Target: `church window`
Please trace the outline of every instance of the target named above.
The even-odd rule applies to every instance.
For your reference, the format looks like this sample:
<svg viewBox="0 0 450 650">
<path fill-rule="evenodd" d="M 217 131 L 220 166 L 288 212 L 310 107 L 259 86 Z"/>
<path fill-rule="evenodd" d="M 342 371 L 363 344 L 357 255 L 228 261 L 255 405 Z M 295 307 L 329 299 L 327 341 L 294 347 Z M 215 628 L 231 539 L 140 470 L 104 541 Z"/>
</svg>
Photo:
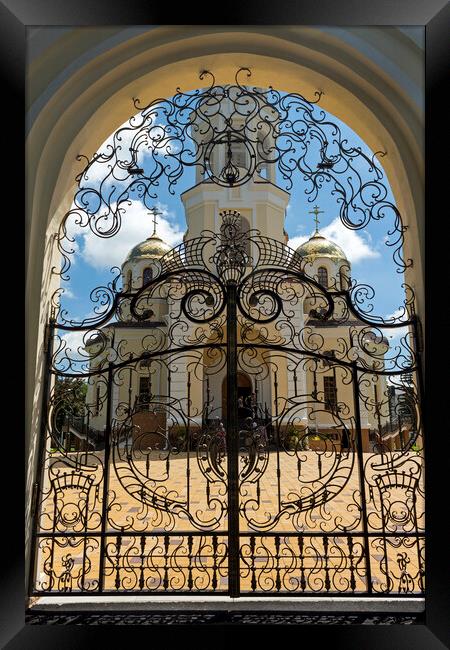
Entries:
<svg viewBox="0 0 450 650">
<path fill-rule="evenodd" d="M 324 376 L 324 396 L 325 408 L 330 411 L 334 412 L 337 408 L 337 394 L 336 381 L 334 376 Z"/>
<path fill-rule="evenodd" d="M 139 394 L 138 401 L 141 406 L 148 405 L 150 400 L 149 381 L 149 377 L 140 377 L 139 382 Z"/>
<path fill-rule="evenodd" d="M 132 290 L 132 272 L 130 269 L 127 274 L 127 290 L 130 291 Z"/>
<path fill-rule="evenodd" d="M 205 155 L 204 164 L 203 175 L 203 179 L 207 179 L 211 175 L 217 173 L 216 166 L 216 155 L 214 149 L 210 149 L 208 155 L 208 159 Z"/>
<path fill-rule="evenodd" d="M 246 159 L 247 161 L 247 150 L 245 144 L 242 142 L 233 142 L 231 147 L 232 151 L 232 162 L 238 167 L 246 168 L 247 166 Z"/>
<path fill-rule="evenodd" d="M 339 271 L 340 281 L 340 286 L 341 290 L 345 290 L 347 287 L 347 282 L 345 274 L 344 267 L 341 267 Z"/>
<path fill-rule="evenodd" d="M 324 267 L 319 267 L 318 272 L 318 281 L 322 286 L 327 287 L 328 287 L 328 273 L 326 268 Z"/>
<path fill-rule="evenodd" d="M 148 267 L 144 269 L 143 274 L 143 286 L 147 285 L 152 279 L 153 275 L 152 269 Z"/>
</svg>

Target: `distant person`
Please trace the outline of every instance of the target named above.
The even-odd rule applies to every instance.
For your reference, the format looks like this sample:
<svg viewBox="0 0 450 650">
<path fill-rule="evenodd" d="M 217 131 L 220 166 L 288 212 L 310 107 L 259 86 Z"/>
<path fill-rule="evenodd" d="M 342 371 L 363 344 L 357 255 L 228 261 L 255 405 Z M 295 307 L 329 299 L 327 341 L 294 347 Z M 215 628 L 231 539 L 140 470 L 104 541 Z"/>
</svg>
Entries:
<svg viewBox="0 0 450 650">
<path fill-rule="evenodd" d="M 263 425 L 258 426 L 256 422 L 253 422 L 254 434 L 254 436 L 259 444 L 264 446 L 265 447 L 267 446 L 268 442 L 268 437 L 266 427 Z"/>
<path fill-rule="evenodd" d="M 223 451 L 221 452 L 226 453 L 226 431 L 222 421 L 220 421 L 218 427 L 217 433 L 218 443 L 218 451 Z"/>
<path fill-rule="evenodd" d="M 250 398 L 250 407 L 255 418 L 257 414 L 257 402 L 256 393 L 254 392 L 252 392 Z"/>
</svg>

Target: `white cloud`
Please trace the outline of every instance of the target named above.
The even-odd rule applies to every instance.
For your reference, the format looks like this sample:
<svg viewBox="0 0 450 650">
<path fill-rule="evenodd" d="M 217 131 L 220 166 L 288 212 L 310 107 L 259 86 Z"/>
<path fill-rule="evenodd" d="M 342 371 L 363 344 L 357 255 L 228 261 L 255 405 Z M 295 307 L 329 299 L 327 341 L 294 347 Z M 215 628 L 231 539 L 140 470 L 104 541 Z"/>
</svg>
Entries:
<svg viewBox="0 0 450 650">
<path fill-rule="evenodd" d="M 405 336 L 409 331 L 409 326 L 393 329 L 386 329 L 385 333 L 391 341 L 392 344 L 399 344 L 401 338 Z M 408 319 L 408 314 L 401 308 L 399 308 L 392 313 L 385 316 L 385 320 L 390 321 L 393 319 L 398 322 L 403 322 Z"/>
<path fill-rule="evenodd" d="M 65 350 L 70 349 L 72 353 L 71 355 L 72 357 L 74 353 L 78 353 L 78 350 L 84 348 L 83 337 L 86 333 L 86 331 L 75 331 L 71 332 L 67 332 L 62 335 L 62 339 L 66 342 L 66 346 Z"/>
<path fill-rule="evenodd" d="M 307 236 L 301 236 L 301 235 L 292 238 L 288 240 L 288 246 L 293 249 L 297 249 L 300 245 L 309 239 L 309 237 Z"/>
<path fill-rule="evenodd" d="M 85 361 L 86 357 L 86 353 L 84 350 L 84 345 L 83 338 L 86 334 L 86 331 L 72 331 L 66 332 L 60 334 L 62 340 L 66 345 L 61 349 L 59 349 L 59 344 L 57 350 L 55 350 L 55 363 L 56 367 L 60 366 L 62 370 L 68 369 L 67 368 L 68 359 L 76 362 L 80 361 L 81 362 Z"/>
<path fill-rule="evenodd" d="M 399 308 L 392 313 L 388 314 L 384 317 L 387 321 L 392 319 L 402 321 L 407 320 L 408 317 L 404 309 L 399 307 Z"/>
<path fill-rule="evenodd" d="M 124 205 L 125 210 L 122 214 L 122 221 L 120 230 L 116 235 L 110 238 L 102 238 L 89 231 L 83 234 L 80 238 L 82 242 L 81 255 L 85 262 L 96 269 L 101 270 L 108 269 L 113 266 L 121 266 L 130 250 L 137 244 L 150 237 L 153 231 L 153 221 L 148 209 L 139 201 L 131 201 L 131 205 Z M 181 243 L 184 232 L 179 225 L 173 222 L 173 215 L 167 211 L 167 206 L 157 205 L 162 214 L 158 218 L 157 233 L 159 237 L 171 247 Z"/>
<path fill-rule="evenodd" d="M 65 286 L 64 285 L 64 290 L 61 296 L 62 298 L 67 299 L 75 299 L 76 297 L 72 290 L 69 288 Z"/>
<path fill-rule="evenodd" d="M 371 247 L 369 234 L 364 231 L 364 238 L 360 231 L 355 231 L 348 228 L 341 222 L 340 218 L 336 218 L 327 226 L 320 229 L 320 234 L 334 242 L 343 249 L 348 259 L 352 263 L 357 263 L 363 260 L 380 257 L 380 252 Z M 296 249 L 301 244 L 309 239 L 309 236 L 298 235 L 289 240 L 288 245 L 292 248 Z"/>
</svg>

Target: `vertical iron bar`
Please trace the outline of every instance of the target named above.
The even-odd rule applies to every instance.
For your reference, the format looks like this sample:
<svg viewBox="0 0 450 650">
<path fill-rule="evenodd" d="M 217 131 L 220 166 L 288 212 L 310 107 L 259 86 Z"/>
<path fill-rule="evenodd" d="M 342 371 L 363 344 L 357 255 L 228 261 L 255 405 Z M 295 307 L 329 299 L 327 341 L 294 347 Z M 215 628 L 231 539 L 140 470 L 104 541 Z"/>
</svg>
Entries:
<svg viewBox="0 0 450 650">
<path fill-rule="evenodd" d="M 206 408 L 205 419 L 205 423 L 206 427 L 208 425 L 209 417 L 210 396 L 210 390 L 209 375 L 206 375 Z"/>
<path fill-rule="evenodd" d="M 212 587 L 213 591 L 216 591 L 218 582 L 217 579 L 217 536 L 213 534 L 212 539 L 212 546 L 213 562 L 213 566 Z"/>
<path fill-rule="evenodd" d="M 227 429 L 228 495 L 228 559 L 229 593 L 230 597 L 239 597 L 240 593 L 239 574 L 239 483 L 238 461 L 239 443 L 238 439 L 237 382 L 237 308 L 236 303 L 237 285 L 230 279 L 227 283 Z"/>
<path fill-rule="evenodd" d="M 251 566 L 251 590 L 256 592 L 257 584 L 255 569 L 255 545 L 256 539 L 255 535 L 250 535 L 250 544 Z"/>
<path fill-rule="evenodd" d="M 194 585 L 192 572 L 193 556 L 193 536 L 188 534 L 188 581 L 187 583 L 189 591 L 192 591 Z"/>
<path fill-rule="evenodd" d="M 277 373 L 275 370 L 274 377 L 274 388 L 275 406 L 276 428 L 276 442 L 277 464 L 277 479 L 278 501 L 278 507 L 280 513 L 281 511 L 281 480 L 280 457 L 280 430 L 278 416 L 279 416 L 278 409 L 278 388 Z"/>
<path fill-rule="evenodd" d="M 170 361 L 170 357 L 167 362 L 168 374 L 168 399 L 167 401 L 169 405 L 171 402 L 171 376 Z M 165 445 L 169 450 L 170 448 L 170 438 L 168 426 L 168 421 L 169 419 L 166 413 L 165 422 L 165 432 L 166 438 Z"/>
<path fill-rule="evenodd" d="M 347 538 L 347 542 L 349 550 L 350 570 L 350 585 L 352 592 L 354 592 L 356 588 L 355 572 L 355 568 L 353 562 L 353 550 L 354 546 L 352 536 L 348 534 Z"/>
<path fill-rule="evenodd" d="M 109 471 L 110 446 L 111 432 L 112 406 L 113 370 L 111 361 L 108 367 L 107 394 L 107 408 L 106 417 L 105 440 L 104 471 L 103 482 L 104 480 L 103 491 L 102 516 L 101 529 L 102 535 L 100 543 L 99 578 L 99 592 L 102 593 L 104 589 L 104 568 L 107 543 L 107 538 L 105 534 L 106 530 L 108 507 L 107 501 L 108 497 Z"/>
<path fill-rule="evenodd" d="M 190 372 L 188 372 L 187 393 L 187 416 L 186 439 L 187 465 L 187 508 L 189 511 L 190 503 L 190 472 L 191 474 L 190 465 L 190 427 L 191 405 L 191 385 Z"/>
<path fill-rule="evenodd" d="M 132 368 L 130 365 L 129 372 L 129 378 L 128 397 L 128 415 L 132 414 L 131 413 L 132 393 Z"/>
<path fill-rule="evenodd" d="M 85 442 L 85 460 L 84 462 L 86 466 L 87 464 L 88 455 L 89 443 L 89 436 L 90 416 L 90 408 L 88 407 L 86 419 Z"/>
<path fill-rule="evenodd" d="M 423 401 L 424 395 L 424 381 L 421 355 L 422 349 L 422 333 L 420 321 L 416 315 L 413 316 L 414 346 L 414 351 L 416 358 L 416 365 L 418 401 L 420 413 L 420 419 L 422 427 L 422 449 L 424 452 L 425 442 L 423 426 L 425 413 L 425 405 Z"/>
<path fill-rule="evenodd" d="M 302 535 L 298 535 L 297 538 L 299 550 L 300 568 L 301 575 L 300 584 L 302 592 L 304 592 L 306 588 L 307 584 L 305 576 L 304 555 L 304 539 Z"/>
<path fill-rule="evenodd" d="M 357 437 L 357 449 L 359 469 L 360 490 L 361 494 L 361 501 L 364 537 L 364 545 L 366 558 L 367 576 L 367 585 L 368 593 L 372 595 L 372 584 L 371 567 L 369 543 L 367 513 L 366 496 L 364 480 L 364 464 L 362 444 L 361 422 L 359 401 L 358 388 L 358 378 L 357 363 L 352 361 L 352 373 L 353 395 L 355 414 L 355 422 Z"/>
<path fill-rule="evenodd" d="M 151 369 L 151 360 L 149 361 L 148 370 L 148 398 L 147 409 L 146 409 L 149 413 L 151 410 L 151 404 L 153 397 L 152 390 L 153 390 L 152 386 Z"/>
<path fill-rule="evenodd" d="M 381 421 L 379 406 L 378 397 L 377 385 L 374 382 L 374 386 L 375 408 L 375 414 L 377 418 L 378 428 L 379 442 L 381 446 L 383 443 L 383 435 Z"/>
<path fill-rule="evenodd" d="M 281 591 L 280 564 L 280 536 L 281 535 L 277 534 L 274 539 L 275 545 L 275 569 L 276 573 L 275 586 L 277 592 Z"/>
<path fill-rule="evenodd" d="M 326 591 L 329 592 L 330 590 L 331 585 L 329 573 L 329 567 L 328 546 L 329 542 L 328 538 L 325 534 L 323 537 L 324 558 L 325 564 L 325 581 L 324 583 Z"/>
<path fill-rule="evenodd" d="M 333 365 L 332 372 L 333 370 L 333 377 L 334 381 L 333 388 L 333 408 L 332 412 L 337 415 L 338 413 L 338 405 L 337 386 L 336 369 L 336 365 Z"/>
<path fill-rule="evenodd" d="M 140 543 L 141 549 L 140 558 L 141 562 L 140 566 L 140 570 L 139 587 L 142 592 L 143 589 L 145 584 L 144 575 L 144 562 L 145 552 L 146 538 L 143 534 L 141 537 Z"/>
<path fill-rule="evenodd" d="M 169 571 L 169 551 L 170 539 L 167 534 L 164 538 L 164 575 L 163 586 L 165 591 L 167 591 L 169 586 L 169 577 L 168 579 Z"/>
<path fill-rule="evenodd" d="M 313 400 L 317 401 L 318 397 L 317 382 L 317 371 L 316 373 L 317 366 L 317 362 L 315 368 L 313 371 L 313 380 L 314 388 L 311 396 L 313 399 Z"/>
<path fill-rule="evenodd" d="M 82 569 L 81 582 L 81 589 L 84 590 L 86 570 L 87 550 L 87 542 L 88 540 L 87 535 L 84 537 L 83 544 Z M 88 521 L 89 501 L 89 492 L 88 492 L 84 507 L 83 509 L 84 513 L 84 526 L 87 532 Z M 78 477 L 78 484 L 80 483 L 81 473 Z M 81 461 L 79 466 L 81 469 Z"/>
<path fill-rule="evenodd" d="M 40 438 L 38 444 L 38 454 L 36 470 L 36 478 L 33 487 L 31 508 L 30 515 L 32 522 L 29 576 L 28 590 L 30 595 L 34 590 L 34 579 L 35 565 L 37 557 L 37 532 L 39 517 L 39 505 L 42 488 L 44 472 L 47 423 L 50 395 L 50 380 L 53 352 L 55 320 L 52 314 L 46 328 L 44 339 L 45 361 L 43 381 L 41 418 L 40 427 Z"/>
<path fill-rule="evenodd" d="M 416 357 L 415 361 L 416 369 L 418 401 L 417 399 L 420 416 L 420 421 L 422 429 L 422 456 L 424 453 L 425 446 L 424 415 L 424 411 L 425 405 L 423 401 L 424 393 L 424 380 L 421 354 L 422 350 L 422 333 L 421 324 L 416 314 L 413 315 L 414 351 Z M 423 581 L 423 569 L 420 553 L 420 539 L 418 525 L 416 506 L 416 494 L 414 494 L 414 510 L 416 534 L 418 558 L 418 563 L 420 575 L 420 580 Z M 425 493 L 426 495 L 426 486 Z"/>
</svg>

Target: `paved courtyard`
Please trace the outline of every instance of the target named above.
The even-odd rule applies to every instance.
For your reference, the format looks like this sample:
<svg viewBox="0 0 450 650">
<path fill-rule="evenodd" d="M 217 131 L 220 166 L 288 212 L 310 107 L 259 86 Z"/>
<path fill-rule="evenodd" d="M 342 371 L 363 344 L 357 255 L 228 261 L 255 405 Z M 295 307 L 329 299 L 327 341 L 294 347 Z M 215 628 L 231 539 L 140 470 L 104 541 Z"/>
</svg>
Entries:
<svg viewBox="0 0 450 650">
<path fill-rule="evenodd" d="M 417 473 L 419 458 L 415 453 L 403 454 L 400 466 L 393 472 L 400 454 L 363 455 L 366 518 L 362 517 L 361 478 L 357 454 L 277 453 L 272 451 L 253 461 L 243 454 L 240 460 L 241 481 L 240 496 L 240 560 L 241 588 L 243 592 L 310 593 L 329 593 L 366 592 L 369 570 L 374 591 L 380 593 L 388 589 L 393 593 L 420 593 L 423 564 L 423 538 L 417 535 L 415 519 L 423 526 L 423 501 L 418 490 Z M 212 464 L 184 453 L 169 457 L 163 452 L 134 460 L 118 450 L 110 462 L 108 493 L 107 524 L 102 537 L 103 451 L 88 456 L 88 462 L 81 473 L 92 477 L 83 484 L 72 468 L 61 468 L 42 512 L 43 532 L 69 533 L 73 536 L 40 537 L 37 572 L 38 591 L 97 591 L 101 572 L 105 591 L 226 592 L 228 584 L 226 456 Z M 87 523 L 79 514 L 87 514 Z M 103 544 L 106 553 L 99 552 Z"/>
</svg>

